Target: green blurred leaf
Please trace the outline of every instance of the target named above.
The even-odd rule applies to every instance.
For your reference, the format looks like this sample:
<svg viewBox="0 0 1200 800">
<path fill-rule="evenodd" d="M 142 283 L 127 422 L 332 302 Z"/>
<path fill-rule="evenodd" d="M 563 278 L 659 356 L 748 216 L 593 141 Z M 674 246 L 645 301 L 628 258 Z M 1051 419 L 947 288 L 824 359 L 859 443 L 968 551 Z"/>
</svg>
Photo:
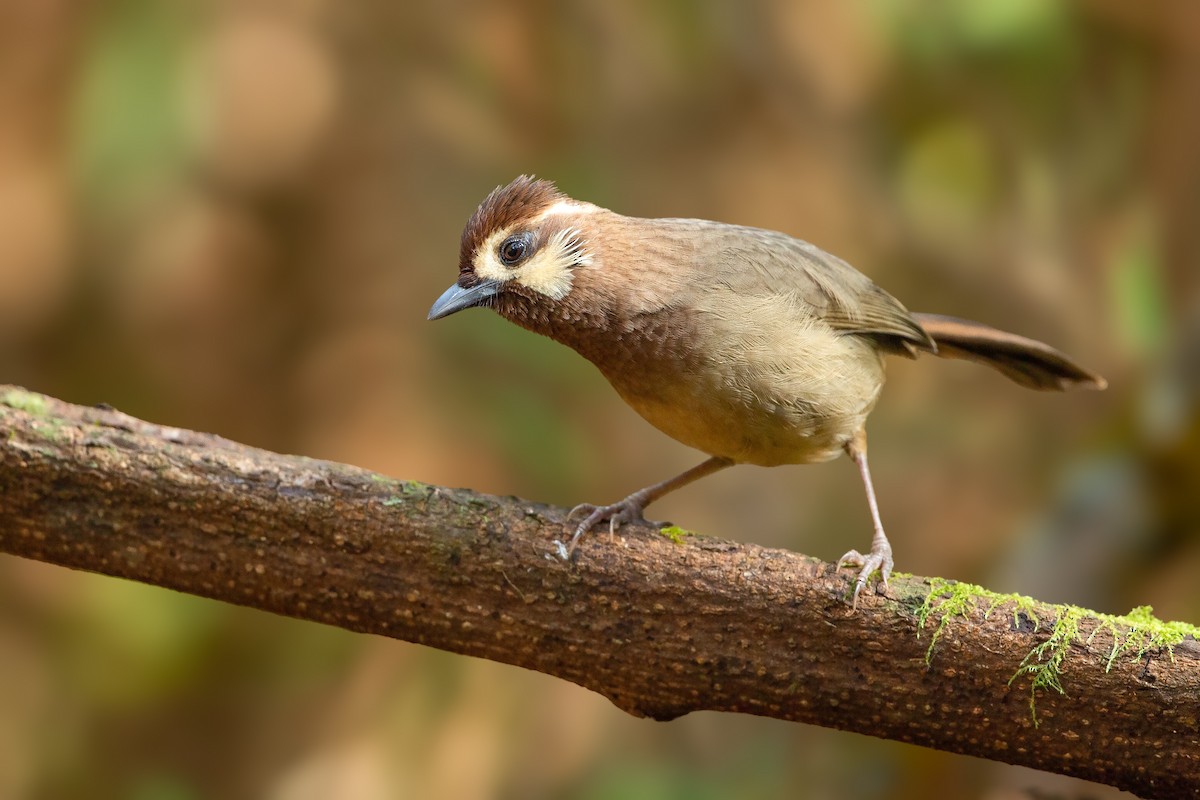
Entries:
<svg viewBox="0 0 1200 800">
<path fill-rule="evenodd" d="M 944 0 L 935 3 L 924 0 L 873 0 L 872 7 L 881 21 L 881 28 L 901 49 L 921 60 L 941 62 L 967 54 L 1004 54 L 1044 48 L 1061 36 L 1067 27 L 1069 7 L 1061 0 Z"/>
<path fill-rule="evenodd" d="M 619 770 L 608 771 L 596 777 L 585 790 L 583 796 L 589 800 L 717 800 L 729 796 L 730 787 L 710 774 L 693 770 L 679 764 L 626 764 Z"/>
<path fill-rule="evenodd" d="M 198 800 L 203 796 L 191 783 L 179 777 L 161 773 L 156 773 L 144 776 L 140 779 L 128 794 L 129 800 Z"/>
<path fill-rule="evenodd" d="M 1168 314 L 1164 278 L 1156 239 L 1150 220 L 1144 220 L 1129 226 L 1124 238 L 1115 249 L 1113 267 L 1110 271 L 1112 299 L 1122 340 L 1131 351 L 1142 353 L 1159 352 L 1166 344 Z"/>
<path fill-rule="evenodd" d="M 925 129 L 908 148 L 902 159 L 898 178 L 900 199 L 913 222 L 932 235 L 974 227 L 981 223 L 993 201 L 997 188 L 995 159 L 982 130 L 966 119 L 951 119 L 938 122 Z"/>
<path fill-rule="evenodd" d="M 146 180 L 165 172 L 179 169 L 184 158 L 187 135 L 183 61 L 187 40 L 182 4 L 164 4 L 143 0 L 126 0 L 108 5 L 93 35 L 80 71 L 82 78 L 75 105 L 72 146 L 76 168 L 88 198 L 100 206 L 114 194 L 121 195 L 144 184 Z"/>
<path fill-rule="evenodd" d="M 987 50 L 1027 47 L 1033 41 L 1044 41 L 1059 35 L 1067 6 L 1059 0 L 953 0 L 948 6 L 954 30 L 966 44 L 976 49 Z"/>
<path fill-rule="evenodd" d="M 113 704 L 126 706 L 151 703 L 202 673 L 206 663 L 201 656 L 212 635 L 218 631 L 228 616 L 228 607 L 207 599 L 102 576 L 87 576 L 80 590 L 78 607 L 71 620 L 82 627 L 68 629 L 65 645 L 75 653 L 69 660 L 69 669 L 78 670 L 78 682 L 88 688 L 93 697 Z"/>
</svg>

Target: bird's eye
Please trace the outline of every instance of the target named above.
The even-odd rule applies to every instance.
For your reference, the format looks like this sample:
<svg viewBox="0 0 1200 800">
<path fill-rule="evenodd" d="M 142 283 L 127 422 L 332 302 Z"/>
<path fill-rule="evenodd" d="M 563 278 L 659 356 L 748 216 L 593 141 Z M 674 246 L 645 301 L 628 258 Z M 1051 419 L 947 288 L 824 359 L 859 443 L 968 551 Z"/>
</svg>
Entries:
<svg viewBox="0 0 1200 800">
<path fill-rule="evenodd" d="M 509 237 L 502 242 L 499 249 L 499 257 L 505 266 L 514 266 L 527 256 L 530 246 L 530 237 L 528 233 L 521 233 Z"/>
</svg>

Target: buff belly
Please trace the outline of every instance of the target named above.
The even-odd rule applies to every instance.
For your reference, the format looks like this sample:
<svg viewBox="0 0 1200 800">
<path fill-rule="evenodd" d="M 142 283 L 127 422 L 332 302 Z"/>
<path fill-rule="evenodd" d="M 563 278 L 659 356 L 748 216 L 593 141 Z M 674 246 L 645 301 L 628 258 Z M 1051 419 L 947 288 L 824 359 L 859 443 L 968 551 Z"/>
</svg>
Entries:
<svg viewBox="0 0 1200 800">
<path fill-rule="evenodd" d="M 837 457 L 844 446 L 863 426 L 884 382 L 882 359 L 868 343 L 856 337 L 838 336 L 828 335 L 818 355 L 825 360 L 821 370 L 797 351 L 786 363 L 766 363 L 750 358 L 716 360 L 698 369 L 670 363 L 638 364 L 638 368 L 607 376 L 624 400 L 651 424 L 674 439 L 709 454 L 728 458 L 736 462 L 766 466 L 821 462 Z M 653 379 L 633 373 L 653 372 Z"/>
</svg>

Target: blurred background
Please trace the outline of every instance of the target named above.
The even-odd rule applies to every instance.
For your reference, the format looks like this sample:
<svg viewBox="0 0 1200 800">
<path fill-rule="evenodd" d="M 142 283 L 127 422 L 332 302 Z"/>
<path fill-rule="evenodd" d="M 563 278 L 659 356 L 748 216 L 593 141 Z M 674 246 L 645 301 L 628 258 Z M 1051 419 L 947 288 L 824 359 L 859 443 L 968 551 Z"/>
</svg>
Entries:
<svg viewBox="0 0 1200 800">
<path fill-rule="evenodd" d="M 426 309 L 456 275 L 459 230 L 485 192 L 525 171 L 556 180 L 567 193 L 633 215 L 703 217 L 784 230 L 845 257 L 914 309 L 964 315 L 1054 343 L 1110 379 L 1108 392 L 1038 395 L 965 363 L 897 360 L 870 428 L 874 477 L 899 568 L 1116 612 L 1150 603 L 1161 617 L 1200 620 L 1200 5 L 1181 0 L 866 0 L 862 2 L 526 2 L 0 0 L 0 381 L 282 451 L 344 461 L 392 475 L 557 503 L 608 502 L 696 463 L 700 456 L 651 429 L 576 355 L 479 310 L 428 325 Z M 627 717 L 597 695 L 539 674 L 0 556 L 0 798 L 720 798 L 1117 797 L 1102 787 L 850 734 L 747 717 L 698 714 L 665 725 Z M 660 502 L 651 515 L 700 531 L 834 558 L 871 540 L 857 473 L 845 458 L 824 466 L 730 470 Z"/>
</svg>

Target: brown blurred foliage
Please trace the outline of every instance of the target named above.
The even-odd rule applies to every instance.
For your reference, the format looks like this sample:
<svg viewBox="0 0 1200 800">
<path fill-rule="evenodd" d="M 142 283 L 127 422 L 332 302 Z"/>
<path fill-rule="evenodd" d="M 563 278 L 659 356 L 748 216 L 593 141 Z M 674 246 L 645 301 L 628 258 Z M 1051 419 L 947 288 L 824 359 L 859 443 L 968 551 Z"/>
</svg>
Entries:
<svg viewBox="0 0 1200 800">
<path fill-rule="evenodd" d="M 871 428 L 876 485 L 901 568 L 1117 611 L 1152 603 L 1162 617 L 1200 618 L 1200 225 L 1200 6 L 1181 0 L 990 0 L 716 3 L 259 2 L 0 0 L 0 378 L 79 402 L 108 402 L 138 416 L 404 476 L 557 502 L 608 501 L 693 463 L 697 455 L 651 430 L 574 354 L 477 311 L 431 326 L 423 314 L 455 273 L 459 227 L 488 189 L 524 171 L 555 179 L 568 193 L 633 215 L 706 217 L 785 230 L 848 258 L 914 309 L 961 314 L 1053 342 L 1110 378 L 1104 395 L 1035 396 L 967 364 L 897 363 Z M 663 725 L 626 718 L 599 698 L 543 677 L 8 558 L 0 567 L 0 797 L 775 797 L 1017 797 L 1027 785 L 1069 796 L 1112 797 L 1097 787 L 843 734 L 747 718 L 700 716 Z M 733 470 L 663 501 L 657 513 L 690 528 L 833 557 L 870 539 L 854 470 L 838 461 L 826 467 Z"/>
</svg>

